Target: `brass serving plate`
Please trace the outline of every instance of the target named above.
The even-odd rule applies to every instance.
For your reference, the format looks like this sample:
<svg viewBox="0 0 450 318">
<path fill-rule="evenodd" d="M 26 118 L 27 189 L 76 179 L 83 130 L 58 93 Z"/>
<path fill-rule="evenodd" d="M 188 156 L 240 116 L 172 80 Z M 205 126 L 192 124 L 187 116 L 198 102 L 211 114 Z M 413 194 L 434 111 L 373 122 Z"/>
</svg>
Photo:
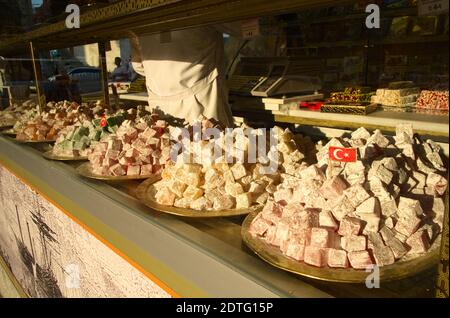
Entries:
<svg viewBox="0 0 450 318">
<path fill-rule="evenodd" d="M 249 232 L 249 228 L 251 223 L 258 213 L 253 211 L 245 219 L 242 225 L 241 231 L 242 239 L 249 248 L 262 259 L 273 266 L 289 272 L 315 279 L 325 281 L 348 283 L 364 283 L 370 272 L 366 272 L 365 270 L 328 268 L 328 267 L 321 268 L 309 265 L 303 262 L 300 262 L 283 255 L 279 248 L 271 245 L 256 237 L 252 236 Z M 391 265 L 385 266 L 379 268 L 380 282 L 396 280 L 408 277 L 418 273 L 438 263 L 439 257 L 439 248 L 440 236 L 434 242 L 430 251 L 423 256 L 404 261 L 400 261 Z"/>
<path fill-rule="evenodd" d="M 10 136 L 16 136 L 16 132 L 12 129 L 5 129 L 7 130 L 2 130 L 1 129 L 0 134 Z"/>
<path fill-rule="evenodd" d="M 139 180 L 151 178 L 155 178 L 155 175 L 149 175 L 127 176 L 109 176 L 94 174 L 92 171 L 90 162 L 86 162 L 86 163 L 81 164 L 76 170 L 79 174 L 87 178 L 99 180 L 110 181 L 120 181 L 135 180 Z"/>
<path fill-rule="evenodd" d="M 83 161 L 88 160 L 87 156 L 82 156 L 74 157 L 57 155 L 53 154 L 52 150 L 49 150 L 49 151 L 42 153 L 43 157 L 51 160 L 66 161 Z"/>
<path fill-rule="evenodd" d="M 15 125 L 13 124 L 1 124 L 0 126 L 0 130 L 5 129 L 11 128 Z"/>
<path fill-rule="evenodd" d="M 259 212 L 262 208 L 262 206 L 254 206 L 247 209 L 231 209 L 216 211 L 200 211 L 192 209 L 187 209 L 170 206 L 167 206 L 159 204 L 154 200 L 156 189 L 154 183 L 160 180 L 148 179 L 139 185 L 136 190 L 136 194 L 139 200 L 140 200 L 147 206 L 157 211 L 179 216 L 185 217 L 196 218 L 208 218 L 227 217 L 245 215 L 253 211 L 255 213 Z"/>
<path fill-rule="evenodd" d="M 50 140 L 22 140 L 15 138 L 14 137 L 14 141 L 18 142 L 19 143 L 29 143 L 33 144 L 46 143 L 53 143 L 57 140 L 56 139 Z"/>
</svg>

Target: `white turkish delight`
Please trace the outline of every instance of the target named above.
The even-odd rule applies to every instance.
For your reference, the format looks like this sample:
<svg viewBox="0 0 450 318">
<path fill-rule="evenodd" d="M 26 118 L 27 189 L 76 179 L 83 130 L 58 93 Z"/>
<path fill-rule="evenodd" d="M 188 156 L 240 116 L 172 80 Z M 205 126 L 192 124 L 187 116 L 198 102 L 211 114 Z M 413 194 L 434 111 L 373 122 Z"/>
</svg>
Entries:
<svg viewBox="0 0 450 318">
<path fill-rule="evenodd" d="M 240 194 L 244 193 L 244 190 L 241 184 L 240 183 L 226 182 L 225 185 L 225 192 L 229 195 L 236 197 Z"/>
<path fill-rule="evenodd" d="M 428 174 L 436 172 L 436 170 L 430 167 L 422 161 L 422 159 L 418 157 L 416 162 L 418 170 L 426 174 Z"/>
<path fill-rule="evenodd" d="M 369 266 L 373 265 L 372 259 L 367 251 L 355 251 L 353 252 L 349 252 L 347 255 L 351 266 L 356 269 L 365 269 L 369 268 Z"/>
<path fill-rule="evenodd" d="M 237 163 L 231 167 L 231 170 L 233 174 L 235 180 L 237 180 L 241 178 L 246 176 L 247 174 L 247 172 L 243 164 Z"/>
<path fill-rule="evenodd" d="M 185 198 L 178 198 L 180 199 L 175 199 L 174 204 L 173 204 L 175 207 L 187 209 L 190 208 L 192 201 L 191 199 Z"/>
<path fill-rule="evenodd" d="M 386 157 L 381 160 L 381 164 L 387 169 L 391 171 L 396 171 L 398 170 L 398 166 L 396 161 L 394 158 L 390 157 Z"/>
<path fill-rule="evenodd" d="M 304 154 L 300 152 L 300 151 L 296 149 L 291 153 L 289 155 L 290 160 L 293 162 L 299 162 L 305 158 Z"/>
<path fill-rule="evenodd" d="M 351 139 L 355 140 L 356 139 L 362 139 L 366 140 L 370 138 L 371 134 L 370 133 L 366 128 L 362 127 L 358 128 L 358 129 L 351 133 Z"/>
<path fill-rule="evenodd" d="M 189 198 L 187 199 L 195 200 L 199 198 L 203 195 L 203 190 L 192 185 L 188 185 L 188 186 L 184 192 L 183 195 L 184 198 Z"/>
<path fill-rule="evenodd" d="M 364 139 L 352 139 L 350 140 L 350 144 L 353 148 L 357 148 L 365 146 L 366 143 Z"/>
<path fill-rule="evenodd" d="M 171 206 L 173 205 L 176 198 L 176 195 L 172 192 L 166 187 L 163 187 L 157 192 L 155 196 L 156 202 L 162 205 Z"/>
<path fill-rule="evenodd" d="M 170 186 L 170 190 L 179 198 L 183 198 L 183 194 L 187 187 L 187 185 L 177 180 L 173 180 Z"/>
<path fill-rule="evenodd" d="M 413 145 L 406 145 L 403 149 L 402 151 L 403 155 L 415 161 L 416 157 L 414 150 Z"/>
<path fill-rule="evenodd" d="M 418 231 L 412 235 L 406 240 L 406 244 L 410 247 L 408 254 L 418 254 L 425 253 L 430 247 L 430 239 L 428 234 L 427 231 Z"/>
<path fill-rule="evenodd" d="M 379 230 L 381 218 L 378 214 L 371 214 L 363 213 L 359 215 L 359 216 L 362 221 L 364 221 L 363 234 L 367 235 L 368 233 L 373 232 L 378 232 Z"/>
<path fill-rule="evenodd" d="M 386 187 L 381 180 L 376 177 L 373 177 L 373 178 L 369 180 L 369 188 L 372 193 L 380 199 L 380 201 L 383 201 L 383 198 L 387 198 L 391 197 L 390 193 L 389 192 L 386 188 Z"/>
<path fill-rule="evenodd" d="M 423 212 L 423 210 L 421 206 L 419 201 L 409 198 L 404 197 L 400 197 L 397 212 L 400 217 L 405 216 L 405 217 L 412 216 L 418 217 L 422 216 Z"/>
<path fill-rule="evenodd" d="M 331 232 L 329 230 L 322 228 L 314 227 L 312 228 L 311 229 L 311 233 L 310 246 L 320 247 L 325 248 L 329 247 L 330 236 Z"/>
<path fill-rule="evenodd" d="M 356 207 L 356 211 L 354 212 L 358 215 L 365 214 L 374 214 L 379 215 L 381 211 L 380 204 L 377 198 L 375 197 L 370 197 Z"/>
<path fill-rule="evenodd" d="M 344 171 L 345 166 L 345 162 L 330 162 L 327 166 L 325 174 L 327 179 L 330 179 L 339 175 Z"/>
<path fill-rule="evenodd" d="M 434 198 L 433 201 L 432 211 L 433 211 L 435 215 L 434 220 L 435 222 L 441 226 L 442 226 L 445 212 L 445 206 L 444 201 L 440 198 Z"/>
<path fill-rule="evenodd" d="M 374 132 L 367 140 L 367 145 L 371 144 L 375 144 L 381 148 L 387 147 L 389 144 L 389 140 L 382 134 L 380 130 L 376 129 Z"/>
<path fill-rule="evenodd" d="M 334 217 L 339 221 L 340 221 L 349 213 L 354 211 L 354 208 L 349 200 L 344 194 L 340 199 L 336 200 L 336 205 L 330 209 Z"/>
<path fill-rule="evenodd" d="M 430 173 L 426 179 L 426 185 L 430 187 L 435 190 L 436 193 L 442 196 L 445 192 L 447 188 L 447 180 L 442 176 L 436 173 Z"/>
<path fill-rule="evenodd" d="M 417 182 L 415 188 L 419 188 L 421 189 L 425 187 L 426 185 L 426 181 L 427 177 L 426 175 L 422 173 L 417 171 L 413 171 L 412 178 L 414 178 Z"/>
<path fill-rule="evenodd" d="M 243 209 L 248 208 L 251 206 L 252 202 L 252 197 L 251 193 L 247 193 L 238 194 L 236 197 L 236 208 L 239 209 Z"/>
<path fill-rule="evenodd" d="M 380 202 L 381 210 L 381 214 L 386 217 L 389 217 L 397 213 L 397 203 L 396 203 L 394 198 L 390 197 L 384 197 Z"/>
<path fill-rule="evenodd" d="M 204 211 L 209 210 L 211 209 L 213 205 L 212 204 L 209 200 L 204 197 L 201 197 L 191 202 L 190 207 L 192 209 L 200 211 Z"/>
<path fill-rule="evenodd" d="M 395 226 L 395 230 L 400 233 L 408 237 L 415 233 L 419 227 L 421 223 L 421 219 L 416 216 L 411 215 L 407 216 L 403 215 L 405 216 L 400 216 Z"/>
<path fill-rule="evenodd" d="M 405 183 L 409 179 L 409 175 L 408 174 L 404 169 L 400 168 L 398 171 L 398 183 L 401 185 Z"/>
<path fill-rule="evenodd" d="M 414 134 L 412 124 L 401 123 L 396 125 L 396 135 L 398 135 L 402 133 L 404 133 L 408 135 L 412 138 Z"/>
<path fill-rule="evenodd" d="M 405 255 L 408 251 L 404 244 L 397 238 L 395 236 L 394 232 L 390 229 L 386 227 L 384 227 L 380 230 L 380 234 L 381 234 L 386 245 L 390 247 L 394 255 L 395 259 L 398 259 Z"/>
</svg>

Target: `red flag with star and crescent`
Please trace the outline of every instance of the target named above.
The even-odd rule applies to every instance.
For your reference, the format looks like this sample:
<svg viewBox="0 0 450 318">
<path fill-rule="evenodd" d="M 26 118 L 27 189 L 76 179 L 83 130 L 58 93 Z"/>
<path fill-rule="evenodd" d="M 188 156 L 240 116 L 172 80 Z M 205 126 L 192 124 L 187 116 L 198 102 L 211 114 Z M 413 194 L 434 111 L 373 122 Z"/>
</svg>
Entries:
<svg viewBox="0 0 450 318">
<path fill-rule="evenodd" d="M 330 146 L 329 149 L 329 156 L 330 160 L 338 161 L 343 162 L 356 162 L 357 160 L 357 150 L 354 148 L 350 148 L 334 147 Z"/>
</svg>

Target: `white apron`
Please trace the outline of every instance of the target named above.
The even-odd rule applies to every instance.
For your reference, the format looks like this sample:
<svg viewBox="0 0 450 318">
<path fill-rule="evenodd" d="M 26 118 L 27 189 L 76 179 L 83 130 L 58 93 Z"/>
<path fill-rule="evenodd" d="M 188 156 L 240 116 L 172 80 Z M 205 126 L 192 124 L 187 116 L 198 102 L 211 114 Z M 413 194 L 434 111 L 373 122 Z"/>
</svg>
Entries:
<svg viewBox="0 0 450 318">
<path fill-rule="evenodd" d="M 232 117 L 230 108 L 228 104 L 228 94 L 225 83 L 223 39 L 222 34 L 212 27 L 201 27 L 192 29 L 173 31 L 167 33 L 139 36 L 140 52 L 142 63 L 133 62 L 133 67 L 136 72 L 146 77 L 146 84 L 149 97 L 148 101 L 150 108 L 158 107 L 165 112 L 175 117 L 191 122 L 201 115 L 219 120 L 228 126 L 233 126 Z"/>
</svg>

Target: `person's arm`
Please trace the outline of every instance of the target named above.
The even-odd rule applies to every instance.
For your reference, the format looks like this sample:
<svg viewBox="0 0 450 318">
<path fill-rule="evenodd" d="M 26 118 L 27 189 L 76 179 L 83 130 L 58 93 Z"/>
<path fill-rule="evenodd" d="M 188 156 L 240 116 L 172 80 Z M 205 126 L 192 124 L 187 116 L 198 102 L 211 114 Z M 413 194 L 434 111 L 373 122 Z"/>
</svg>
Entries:
<svg viewBox="0 0 450 318">
<path fill-rule="evenodd" d="M 145 71 L 142 62 L 143 61 L 142 52 L 140 48 L 140 44 L 138 36 L 133 32 L 131 31 L 128 33 L 130 34 L 129 41 L 130 39 L 131 51 L 131 63 L 134 71 L 138 74 L 145 77 Z"/>
</svg>

